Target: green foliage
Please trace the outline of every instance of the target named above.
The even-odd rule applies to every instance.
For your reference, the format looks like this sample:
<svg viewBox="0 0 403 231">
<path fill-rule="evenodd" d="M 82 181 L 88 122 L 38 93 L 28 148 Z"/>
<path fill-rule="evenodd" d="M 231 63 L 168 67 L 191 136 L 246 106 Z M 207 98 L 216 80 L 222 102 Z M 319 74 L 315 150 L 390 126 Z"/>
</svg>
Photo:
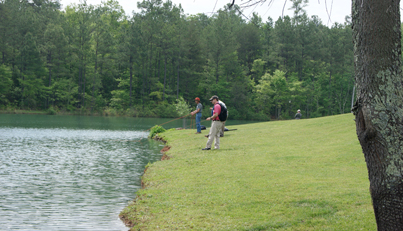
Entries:
<svg viewBox="0 0 403 231">
<path fill-rule="evenodd" d="M 166 131 L 162 126 L 156 125 L 154 126 L 150 129 L 149 139 L 150 138 L 155 138 L 153 137 L 159 133 L 162 133 Z"/>
<path fill-rule="evenodd" d="M 57 112 L 54 107 L 52 107 L 52 106 L 48 108 L 47 113 L 49 115 L 56 115 L 57 113 Z"/>
<path fill-rule="evenodd" d="M 10 69 L 4 65 L 0 65 L 0 105 L 6 105 L 9 101 L 7 97 L 7 95 L 9 92 L 12 86 L 11 73 Z"/>
<path fill-rule="evenodd" d="M 255 82 L 258 83 L 260 79 L 261 79 L 264 74 L 265 70 L 265 66 L 266 62 L 261 59 L 257 59 L 253 61 L 253 63 L 251 71 L 253 77 L 252 77 Z"/>
<path fill-rule="evenodd" d="M 176 106 L 175 104 L 176 110 L 179 116 L 184 116 L 189 114 L 191 109 L 189 104 L 182 98 L 184 97 L 180 97 L 180 98 L 176 100 Z"/>
<path fill-rule="evenodd" d="M 127 108 L 128 104 L 130 101 L 129 96 L 127 91 L 121 90 L 114 90 L 111 92 L 112 96 L 110 104 L 111 107 L 117 109 Z"/>
<path fill-rule="evenodd" d="M 236 7 L 219 9 L 216 14 L 186 15 L 182 8 L 171 1 L 143 1 L 138 4 L 139 11 L 128 17 L 116 0 L 94 5 L 83 3 L 67 5 L 64 12 L 60 10 L 60 4 L 50 1 L 45 1 L 38 4 L 25 1 L 0 1 L 0 105 L 4 108 L 8 107 L 47 110 L 51 107 L 70 112 L 156 117 L 176 117 L 188 114 L 194 97 L 200 97 L 203 105 L 210 107 L 209 96 L 218 95 L 226 104 L 230 113 L 230 119 L 291 119 L 299 107 L 306 118 L 345 113 L 349 111 L 354 80 L 353 63 L 353 52 L 350 22 L 336 23 L 329 28 L 316 17 L 309 17 L 304 10 L 305 1 L 293 1 L 294 17 L 286 16 L 274 21 L 269 17 L 265 23 L 259 15 L 254 14 L 249 22 L 244 20 Z"/>
<path fill-rule="evenodd" d="M 155 109 L 156 113 L 157 113 L 158 117 L 167 118 L 175 118 L 179 116 L 178 111 L 177 113 L 176 105 L 168 104 L 167 102 L 163 102 L 159 104 L 158 104 Z"/>
</svg>

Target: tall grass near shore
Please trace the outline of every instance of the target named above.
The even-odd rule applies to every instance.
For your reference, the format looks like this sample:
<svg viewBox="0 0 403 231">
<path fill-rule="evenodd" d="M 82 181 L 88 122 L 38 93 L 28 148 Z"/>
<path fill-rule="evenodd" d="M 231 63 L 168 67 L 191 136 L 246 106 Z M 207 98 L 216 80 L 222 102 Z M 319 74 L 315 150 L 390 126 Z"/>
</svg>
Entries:
<svg viewBox="0 0 403 231">
<path fill-rule="evenodd" d="M 286 230 L 377 230 L 369 192 L 369 184 L 365 162 L 355 131 L 355 126 L 352 114 L 342 115 L 312 119 L 269 122 L 227 127 L 238 130 L 227 132 L 221 140 L 221 150 L 202 151 L 207 139 L 202 135 L 198 135 L 192 130 L 170 131 L 162 134 L 171 148 L 167 154 L 171 158 L 166 161 L 160 161 L 150 165 L 143 177 L 145 188 L 137 192 L 138 198 L 120 214 L 134 226 L 132 230 Z"/>
</svg>

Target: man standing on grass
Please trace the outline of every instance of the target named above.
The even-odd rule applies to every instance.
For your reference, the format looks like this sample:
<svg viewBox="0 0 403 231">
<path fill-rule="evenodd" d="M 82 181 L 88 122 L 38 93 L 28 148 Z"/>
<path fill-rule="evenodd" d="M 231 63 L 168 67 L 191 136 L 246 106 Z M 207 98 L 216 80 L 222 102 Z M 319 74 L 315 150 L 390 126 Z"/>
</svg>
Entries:
<svg viewBox="0 0 403 231">
<path fill-rule="evenodd" d="M 210 98 L 210 102 L 214 105 L 214 113 L 212 116 L 207 118 L 206 120 L 211 120 L 213 121 L 210 129 L 208 140 L 206 146 L 207 147 L 201 150 L 210 150 L 212 146 L 212 144 L 215 138 L 215 149 L 219 149 L 220 141 L 219 142 L 220 136 L 220 132 L 222 128 L 223 124 L 220 120 L 219 116 L 221 112 L 221 107 L 219 103 L 217 102 L 219 101 L 218 96 L 215 95 Z"/>
<path fill-rule="evenodd" d="M 302 115 L 300 110 L 298 108 L 296 115 L 295 114 L 295 119 L 301 119 Z"/>
<path fill-rule="evenodd" d="M 191 111 L 191 115 L 195 115 L 196 113 L 196 119 L 195 119 L 197 130 L 196 134 L 201 134 L 201 125 L 202 109 L 203 108 L 201 103 L 200 102 L 200 98 L 197 97 L 196 96 L 195 101 L 197 105 L 196 110 L 192 112 Z"/>
</svg>

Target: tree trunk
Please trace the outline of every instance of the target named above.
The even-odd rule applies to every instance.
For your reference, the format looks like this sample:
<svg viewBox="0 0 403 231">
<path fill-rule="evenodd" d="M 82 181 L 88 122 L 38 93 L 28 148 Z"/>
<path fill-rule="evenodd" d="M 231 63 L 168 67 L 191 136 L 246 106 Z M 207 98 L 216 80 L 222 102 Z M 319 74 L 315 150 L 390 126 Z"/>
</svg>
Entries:
<svg viewBox="0 0 403 231">
<path fill-rule="evenodd" d="M 179 88 L 180 74 L 180 60 L 178 56 L 177 74 L 177 99 L 179 99 Z"/>
<path fill-rule="evenodd" d="M 93 111 L 93 108 L 95 104 L 95 88 L 97 72 L 98 60 L 97 62 L 98 48 L 98 42 L 96 42 L 95 61 L 94 70 L 93 83 L 92 96 L 91 111 Z"/>
<path fill-rule="evenodd" d="M 219 64 L 218 57 L 217 55 L 216 68 L 215 72 L 216 71 L 215 73 L 216 75 L 216 84 L 218 84 L 219 78 Z"/>
<path fill-rule="evenodd" d="M 22 61 L 21 61 L 22 65 L 22 69 L 21 73 L 22 77 L 21 92 L 21 103 L 23 110 L 24 108 L 24 98 L 25 82 L 25 78 L 24 74 L 25 70 L 25 66 Z M 21 55 L 21 60 L 22 60 L 23 59 Z"/>
<path fill-rule="evenodd" d="M 149 54 L 149 61 L 147 70 L 146 75 L 146 89 L 147 97 L 151 92 L 151 86 L 152 70 L 152 60 L 153 50 L 153 46 L 152 42 L 150 46 L 151 46 Z"/>
<path fill-rule="evenodd" d="M 362 147 L 367 165 L 370 184 L 370 189 L 378 230 L 403 230 L 403 158 L 402 154 L 403 140 L 403 107 L 401 59 L 400 0 L 354 0 L 352 8 L 353 36 L 354 42 L 355 75 L 357 98 L 353 110 L 355 116 L 357 135 Z"/>
<path fill-rule="evenodd" d="M 51 50 L 48 54 L 48 60 L 49 76 L 49 88 L 51 87 L 51 83 L 52 69 L 52 65 L 51 60 L 52 62 Z M 49 106 L 49 97 L 47 97 L 46 102 L 46 106 Z"/>
<path fill-rule="evenodd" d="M 144 109 L 144 101 L 145 85 L 145 73 L 146 69 L 145 71 L 146 67 L 145 62 L 143 59 L 142 68 L 143 68 L 142 73 L 142 83 L 141 98 L 141 102 Z"/>
<path fill-rule="evenodd" d="M 79 81 L 78 88 L 79 96 L 81 96 L 82 82 L 82 70 L 83 70 L 82 66 L 82 62 L 81 63 L 79 69 Z M 80 102 L 79 108 L 81 108 L 81 104 Z M 82 58 L 81 60 L 82 61 Z"/>
<path fill-rule="evenodd" d="M 167 68 L 167 58 L 165 53 L 164 70 L 164 81 L 163 96 L 163 102 L 165 99 L 165 94 L 166 84 Z"/>
<path fill-rule="evenodd" d="M 332 84 L 331 86 L 332 78 L 332 72 L 330 69 L 329 74 L 329 82 L 328 97 L 329 102 L 328 103 L 328 115 L 331 115 L 332 114 L 331 109 L 332 108 L 331 105 L 331 92 Z M 330 62 L 330 66 L 332 66 L 332 62 Z"/>
<path fill-rule="evenodd" d="M 129 67 L 130 73 L 130 90 L 129 95 L 130 101 L 129 105 L 131 109 L 132 103 L 132 86 L 133 66 L 132 55 L 130 55 L 129 61 L 130 69 Z"/>
<path fill-rule="evenodd" d="M 52 56 L 51 52 L 49 52 L 48 57 L 48 61 L 49 75 L 49 88 L 51 85 L 51 78 L 52 66 L 52 62 L 51 64 L 52 59 L 51 54 Z"/>
<path fill-rule="evenodd" d="M 86 66 L 84 63 L 83 76 L 83 82 L 82 97 L 82 106 L 85 107 L 85 91 L 86 77 L 85 78 L 86 70 Z"/>
</svg>

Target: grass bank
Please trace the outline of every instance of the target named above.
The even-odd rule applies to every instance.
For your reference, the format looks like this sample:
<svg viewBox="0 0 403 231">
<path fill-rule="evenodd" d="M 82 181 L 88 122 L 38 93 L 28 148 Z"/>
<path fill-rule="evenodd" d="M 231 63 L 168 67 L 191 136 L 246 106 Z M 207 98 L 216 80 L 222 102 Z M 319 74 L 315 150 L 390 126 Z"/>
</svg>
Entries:
<svg viewBox="0 0 403 231">
<path fill-rule="evenodd" d="M 48 114 L 46 111 L 34 110 L 30 110 L 14 109 L 9 109 L 7 110 L 0 110 L 0 114 L 45 114 L 43 115 Z"/>
<path fill-rule="evenodd" d="M 162 134 L 171 148 L 168 152 L 169 160 L 157 162 L 149 166 L 143 177 L 144 189 L 137 192 L 137 199 L 120 213 L 134 226 L 131 230 L 316 230 L 377 230 L 368 188 L 369 184 L 365 162 L 355 131 L 355 125 L 351 114 L 312 119 L 269 122 L 227 127 L 239 130 L 227 132 L 221 142 L 221 150 L 202 151 L 207 139 L 202 135 L 196 135 L 193 130 L 170 131 Z"/>
</svg>

